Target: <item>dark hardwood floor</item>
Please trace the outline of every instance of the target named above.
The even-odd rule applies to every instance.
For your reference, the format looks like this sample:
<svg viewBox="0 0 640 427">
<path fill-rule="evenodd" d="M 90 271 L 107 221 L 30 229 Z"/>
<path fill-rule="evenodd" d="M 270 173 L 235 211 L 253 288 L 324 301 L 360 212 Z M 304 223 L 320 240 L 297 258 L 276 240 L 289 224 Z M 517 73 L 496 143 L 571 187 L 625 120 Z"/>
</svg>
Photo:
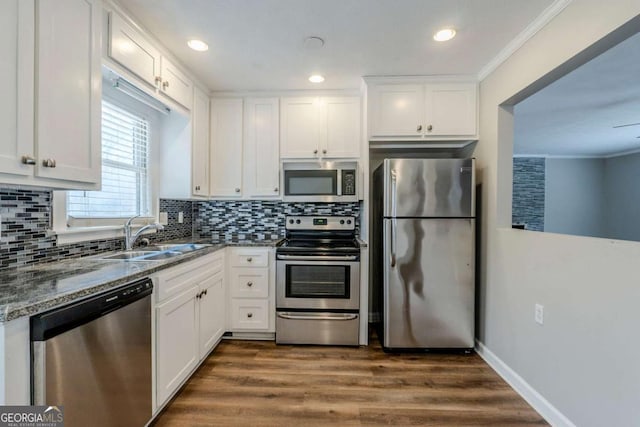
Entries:
<svg viewBox="0 0 640 427">
<path fill-rule="evenodd" d="M 310 346 L 277 346 L 272 342 L 250 341 L 223 341 L 155 422 L 156 426 L 290 426 L 415 425 L 438 426 L 502 426 L 547 425 L 544 420 L 477 355 L 409 354 L 384 354 L 376 338 L 372 338 L 370 347 L 355 348 Z"/>
</svg>

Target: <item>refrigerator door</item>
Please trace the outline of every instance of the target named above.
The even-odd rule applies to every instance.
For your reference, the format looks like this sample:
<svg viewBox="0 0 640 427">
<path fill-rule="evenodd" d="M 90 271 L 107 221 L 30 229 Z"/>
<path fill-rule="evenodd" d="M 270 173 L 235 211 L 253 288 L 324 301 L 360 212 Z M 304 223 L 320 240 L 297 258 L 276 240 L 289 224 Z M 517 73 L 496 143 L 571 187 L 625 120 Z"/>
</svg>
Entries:
<svg viewBox="0 0 640 427">
<path fill-rule="evenodd" d="M 474 241 L 475 219 L 384 219 L 384 240 L 383 327 L 383 347 L 391 349 L 427 348 L 472 348 L 474 344 L 474 304 L 475 300 L 474 265 Z"/>
<path fill-rule="evenodd" d="M 459 217 L 463 218 L 475 216 L 475 198 L 474 159 L 384 159 L 384 217 Z"/>
</svg>

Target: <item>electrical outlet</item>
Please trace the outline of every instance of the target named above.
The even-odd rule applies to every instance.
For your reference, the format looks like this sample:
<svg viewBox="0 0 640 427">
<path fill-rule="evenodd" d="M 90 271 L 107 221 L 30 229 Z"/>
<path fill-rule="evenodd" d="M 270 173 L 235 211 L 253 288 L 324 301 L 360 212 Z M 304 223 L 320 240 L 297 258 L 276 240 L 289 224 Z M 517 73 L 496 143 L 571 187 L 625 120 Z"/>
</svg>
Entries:
<svg viewBox="0 0 640 427">
<path fill-rule="evenodd" d="M 184 221 L 184 214 L 182 211 L 178 213 L 178 223 L 182 224 Z"/>
<path fill-rule="evenodd" d="M 543 325 L 544 321 L 544 306 L 540 304 L 535 304 L 535 311 L 534 318 L 535 322 L 541 325 Z"/>
<path fill-rule="evenodd" d="M 168 213 L 166 212 L 160 212 L 159 215 L 159 220 L 160 224 L 164 225 L 168 225 Z"/>
</svg>

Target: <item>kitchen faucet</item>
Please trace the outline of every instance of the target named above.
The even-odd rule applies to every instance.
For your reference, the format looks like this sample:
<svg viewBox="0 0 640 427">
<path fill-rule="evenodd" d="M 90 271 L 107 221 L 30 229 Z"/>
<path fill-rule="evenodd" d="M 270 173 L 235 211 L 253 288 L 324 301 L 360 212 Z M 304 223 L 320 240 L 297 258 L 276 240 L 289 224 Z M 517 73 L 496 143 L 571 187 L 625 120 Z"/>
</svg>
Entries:
<svg viewBox="0 0 640 427">
<path fill-rule="evenodd" d="M 136 232 L 132 234 L 132 221 L 136 218 L 140 217 L 142 215 L 137 215 L 132 217 L 127 220 L 124 226 L 125 240 L 125 250 L 131 250 L 135 242 L 141 233 L 149 229 L 155 229 L 158 231 L 164 230 L 164 226 L 162 224 L 158 223 L 149 224 L 141 228 Z"/>
</svg>

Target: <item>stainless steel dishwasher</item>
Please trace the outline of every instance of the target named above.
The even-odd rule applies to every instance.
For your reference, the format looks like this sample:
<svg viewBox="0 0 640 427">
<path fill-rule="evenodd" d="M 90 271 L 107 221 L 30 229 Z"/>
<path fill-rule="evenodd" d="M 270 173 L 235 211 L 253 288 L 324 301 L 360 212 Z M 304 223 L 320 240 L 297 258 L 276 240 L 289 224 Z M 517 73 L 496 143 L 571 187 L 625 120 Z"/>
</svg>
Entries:
<svg viewBox="0 0 640 427">
<path fill-rule="evenodd" d="M 36 405 L 50 405 L 63 406 L 65 426 L 143 426 L 148 423 L 152 415 L 151 295 L 153 287 L 151 279 L 143 279 L 104 293 L 31 317 L 32 364 L 32 403 Z"/>
</svg>

